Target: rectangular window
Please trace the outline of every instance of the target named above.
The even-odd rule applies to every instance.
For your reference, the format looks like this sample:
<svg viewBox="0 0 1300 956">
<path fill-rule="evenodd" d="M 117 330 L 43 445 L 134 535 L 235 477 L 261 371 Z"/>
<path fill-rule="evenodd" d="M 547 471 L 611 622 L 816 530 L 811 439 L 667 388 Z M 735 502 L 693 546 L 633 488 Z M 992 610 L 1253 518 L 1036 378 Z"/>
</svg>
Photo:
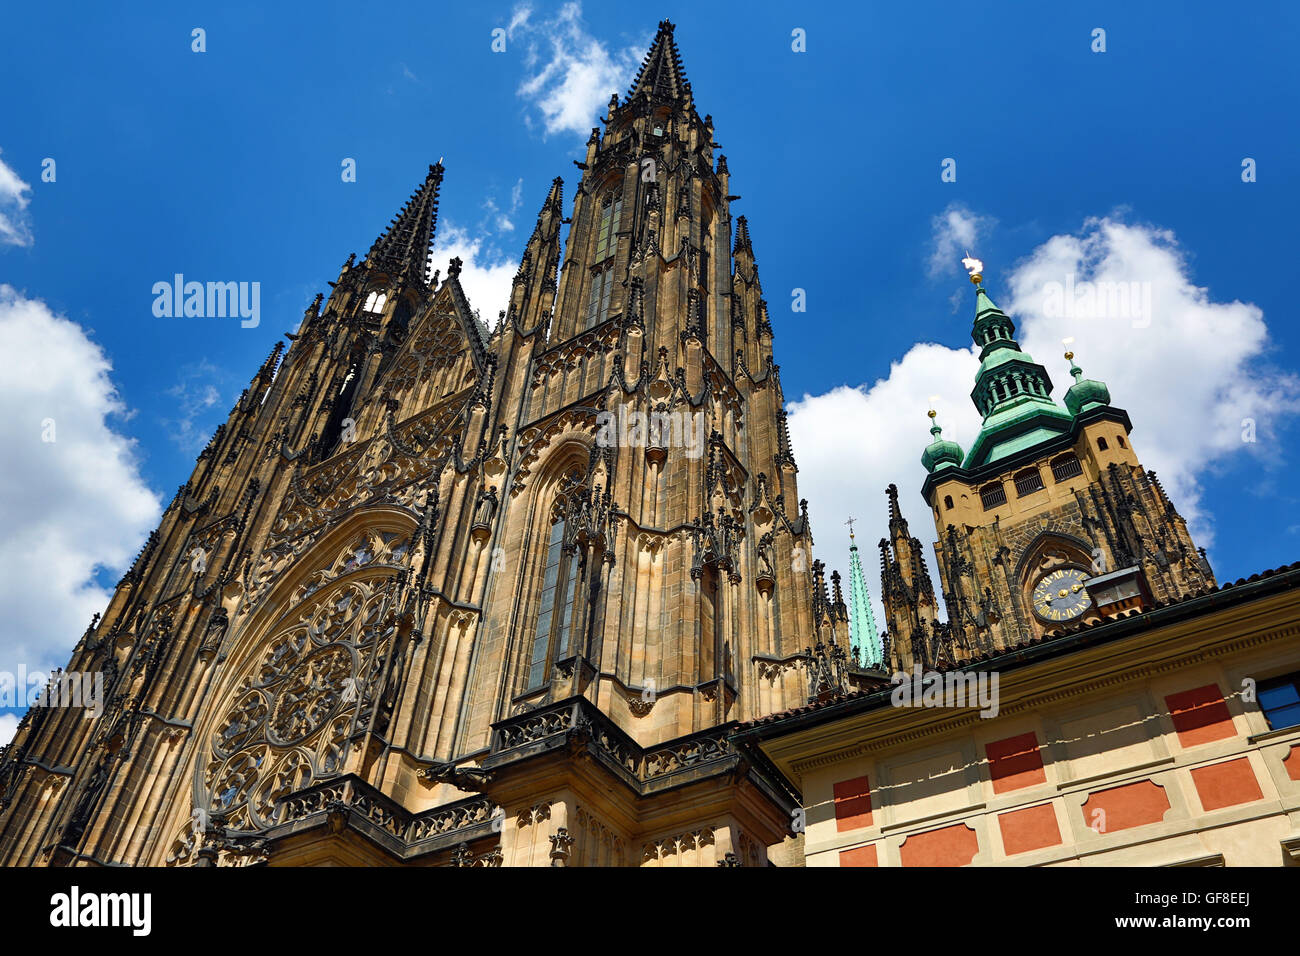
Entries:
<svg viewBox="0 0 1300 956">
<path fill-rule="evenodd" d="M 554 609 L 556 585 L 561 555 L 561 547 L 564 531 L 564 521 L 557 521 L 552 527 L 548 547 L 531 659 L 528 685 L 529 689 L 539 687 L 545 679 L 552 617 Z"/>
<path fill-rule="evenodd" d="M 556 648 L 555 659 L 558 660 L 568 656 L 571 628 L 577 573 L 577 561 L 571 556 L 565 570 L 567 580 L 561 590 L 562 607 L 556 640 Z"/>
<path fill-rule="evenodd" d="M 1258 701 L 1271 729 L 1276 730 L 1300 725 L 1300 672 L 1260 682 L 1258 686 Z"/>
<path fill-rule="evenodd" d="M 597 239 L 592 262 L 597 265 L 613 254 L 616 248 L 618 227 L 621 213 L 622 200 L 619 196 L 607 200 L 602 204 L 597 232 Z"/>
<path fill-rule="evenodd" d="M 592 327 L 606 320 L 609 316 L 612 294 L 614 271 L 612 267 L 607 267 L 602 271 L 592 275 L 587 314 L 584 329 Z"/>
</svg>

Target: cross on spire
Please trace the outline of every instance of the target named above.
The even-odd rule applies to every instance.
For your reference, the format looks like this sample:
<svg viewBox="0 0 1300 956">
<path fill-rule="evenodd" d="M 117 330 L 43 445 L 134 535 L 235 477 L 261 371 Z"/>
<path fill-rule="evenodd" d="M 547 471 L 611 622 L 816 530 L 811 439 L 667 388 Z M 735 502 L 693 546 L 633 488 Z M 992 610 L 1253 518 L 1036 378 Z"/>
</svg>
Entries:
<svg viewBox="0 0 1300 956">
<path fill-rule="evenodd" d="M 853 526 L 856 521 L 860 520 L 850 516 L 845 523 L 849 528 L 850 532 L 850 538 L 853 539 L 854 537 Z"/>
</svg>

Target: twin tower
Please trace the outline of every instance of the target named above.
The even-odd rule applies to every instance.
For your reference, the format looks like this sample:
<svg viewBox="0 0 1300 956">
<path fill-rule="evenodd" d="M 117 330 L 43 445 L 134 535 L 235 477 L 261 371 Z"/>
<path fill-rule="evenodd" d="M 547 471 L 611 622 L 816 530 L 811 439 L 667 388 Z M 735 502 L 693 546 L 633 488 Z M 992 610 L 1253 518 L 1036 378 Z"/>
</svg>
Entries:
<svg viewBox="0 0 1300 956">
<path fill-rule="evenodd" d="M 443 168 L 436 164 L 382 236 L 309 306 L 286 353 L 278 344 L 215 434 L 107 606 L 75 646 L 68 671 L 103 674 L 105 699 L 96 718 L 71 708 L 33 707 L 0 757 L 0 865 L 764 865 L 801 820 L 797 793 L 728 742 L 738 724 L 845 692 L 883 667 L 953 663 L 1047 627 L 1037 591 L 1044 575 L 1092 569 L 1099 548 L 1118 591 L 1160 596 L 1209 581 L 1174 510 L 1126 446 L 1127 420 L 1095 383 L 1076 385 L 1069 415 L 1050 403 L 1046 373 L 1014 345 L 1010 321 L 980 293 L 976 333 L 987 354 L 976 397 L 989 416 L 970 455 L 939 439 L 927 452 L 948 620 L 942 624 L 923 556 L 892 500 L 891 541 L 882 543 L 888 647 L 875 638 L 856 550 L 851 554 L 851 615 L 836 576 L 828 587 L 798 489 L 771 329 L 747 222 L 731 216 L 730 170 L 715 150 L 712 117 L 698 115 L 669 23 L 663 22 L 634 82 L 590 136 L 568 219 L 558 178 L 547 193 L 500 319 L 490 331 L 465 299 L 458 260 L 429 273 Z M 601 428 L 610 421 L 691 422 L 691 443 L 684 428 Z"/>
</svg>

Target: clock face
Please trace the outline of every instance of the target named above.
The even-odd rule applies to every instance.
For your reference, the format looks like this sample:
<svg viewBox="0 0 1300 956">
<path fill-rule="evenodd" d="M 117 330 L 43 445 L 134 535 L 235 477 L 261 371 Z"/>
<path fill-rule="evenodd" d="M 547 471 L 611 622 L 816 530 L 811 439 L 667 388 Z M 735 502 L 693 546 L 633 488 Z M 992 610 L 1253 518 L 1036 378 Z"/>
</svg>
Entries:
<svg viewBox="0 0 1300 956">
<path fill-rule="evenodd" d="M 1044 575 L 1034 587 L 1032 596 L 1034 613 L 1042 620 L 1054 622 L 1071 621 L 1081 616 L 1093 602 L 1083 585 L 1089 576 L 1085 571 L 1075 568 L 1060 568 Z"/>
</svg>

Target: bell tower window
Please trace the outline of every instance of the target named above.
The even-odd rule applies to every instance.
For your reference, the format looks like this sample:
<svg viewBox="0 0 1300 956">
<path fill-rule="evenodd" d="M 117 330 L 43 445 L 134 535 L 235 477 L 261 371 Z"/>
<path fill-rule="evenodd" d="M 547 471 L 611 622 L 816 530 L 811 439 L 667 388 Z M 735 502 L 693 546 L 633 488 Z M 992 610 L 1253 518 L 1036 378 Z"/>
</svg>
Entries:
<svg viewBox="0 0 1300 956">
<path fill-rule="evenodd" d="M 994 482 L 984 486 L 979 490 L 983 507 L 986 511 L 1007 503 L 1005 488 L 1001 482 Z"/>
<path fill-rule="evenodd" d="M 1044 488 L 1040 471 L 1036 467 L 1026 469 L 1016 474 L 1014 481 L 1018 497 L 1023 497 Z"/>
<path fill-rule="evenodd" d="M 1060 482 L 1082 474 L 1082 469 L 1080 461 L 1075 455 L 1066 453 L 1052 460 L 1051 468 L 1055 482 Z"/>
</svg>

